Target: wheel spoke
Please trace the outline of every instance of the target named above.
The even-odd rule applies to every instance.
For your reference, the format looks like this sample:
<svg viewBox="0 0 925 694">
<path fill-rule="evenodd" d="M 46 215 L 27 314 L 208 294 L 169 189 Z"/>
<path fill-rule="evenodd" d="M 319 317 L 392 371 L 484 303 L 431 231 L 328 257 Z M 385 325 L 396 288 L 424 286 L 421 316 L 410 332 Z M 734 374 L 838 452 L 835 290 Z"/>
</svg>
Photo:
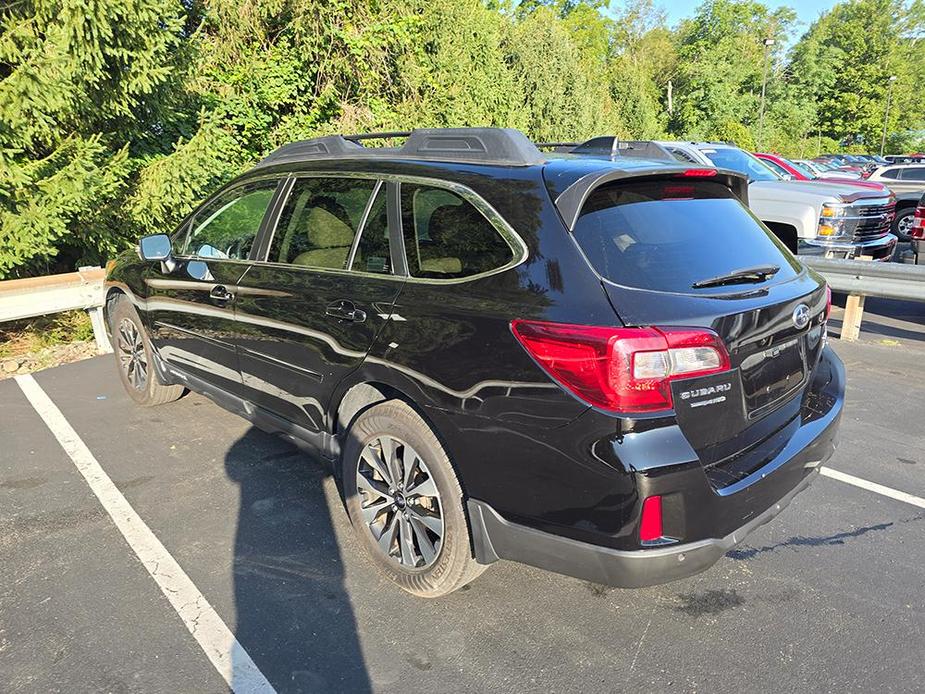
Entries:
<svg viewBox="0 0 925 694">
<path fill-rule="evenodd" d="M 384 465 L 379 453 L 370 446 L 367 446 L 361 455 L 362 460 L 366 462 L 369 467 L 376 471 L 383 479 L 387 485 L 392 486 L 392 480 L 386 465 Z"/>
<path fill-rule="evenodd" d="M 402 480 L 405 489 L 410 489 L 413 480 L 419 465 L 419 456 L 411 447 L 406 445 L 403 450 L 403 460 L 404 472 Z"/>
<path fill-rule="evenodd" d="M 435 497 L 439 496 L 436 486 L 432 478 L 429 475 L 428 478 L 422 482 L 406 490 L 406 494 L 409 496 L 414 496 Z"/>
<path fill-rule="evenodd" d="M 397 486 L 401 483 L 402 475 L 401 463 L 398 458 L 398 452 L 395 440 L 388 436 L 384 436 L 379 439 L 383 459 L 390 473 L 390 486 Z"/>
<path fill-rule="evenodd" d="M 419 548 L 425 564 L 429 564 L 436 556 L 436 548 L 434 544 L 430 539 L 426 530 L 421 524 L 417 516 L 412 516 L 409 520 L 409 524 L 413 530 Z"/>
<path fill-rule="evenodd" d="M 359 490 L 367 492 L 375 498 L 384 498 L 391 502 L 394 500 L 385 484 L 377 480 L 372 479 L 360 472 L 357 473 L 357 485 Z"/>
<path fill-rule="evenodd" d="M 413 506 L 408 506 L 412 519 L 425 526 L 433 532 L 439 537 L 442 536 L 442 523 L 440 518 L 426 514 L 420 509 L 416 508 Z"/>
<path fill-rule="evenodd" d="M 369 525 L 376 521 L 380 514 L 391 506 L 391 500 L 382 498 L 367 505 L 361 505 L 361 510 L 365 523 Z"/>
<path fill-rule="evenodd" d="M 399 533 L 399 541 L 401 552 L 401 560 L 403 564 L 413 567 L 417 565 L 417 558 L 414 546 L 413 531 L 410 523 L 408 519 L 402 516 L 399 519 L 400 528 Z"/>
<path fill-rule="evenodd" d="M 382 532 L 378 538 L 378 543 L 380 548 L 387 555 L 391 555 L 391 549 L 398 527 L 398 522 L 399 516 L 396 512 L 393 516 L 390 522 L 385 525 Z"/>
</svg>

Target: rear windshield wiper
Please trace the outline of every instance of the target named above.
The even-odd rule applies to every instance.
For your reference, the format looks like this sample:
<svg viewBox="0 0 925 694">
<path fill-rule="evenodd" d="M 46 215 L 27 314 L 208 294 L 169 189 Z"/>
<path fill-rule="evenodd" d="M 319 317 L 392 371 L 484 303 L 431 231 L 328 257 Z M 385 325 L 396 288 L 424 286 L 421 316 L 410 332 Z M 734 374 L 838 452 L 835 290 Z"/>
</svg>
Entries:
<svg viewBox="0 0 925 694">
<path fill-rule="evenodd" d="M 763 265 L 735 270 L 725 274 L 702 280 L 695 282 L 691 287 L 696 288 L 714 287 L 731 284 L 739 284 L 753 282 L 760 282 L 772 276 L 780 270 L 780 267 L 775 265 Z"/>
</svg>

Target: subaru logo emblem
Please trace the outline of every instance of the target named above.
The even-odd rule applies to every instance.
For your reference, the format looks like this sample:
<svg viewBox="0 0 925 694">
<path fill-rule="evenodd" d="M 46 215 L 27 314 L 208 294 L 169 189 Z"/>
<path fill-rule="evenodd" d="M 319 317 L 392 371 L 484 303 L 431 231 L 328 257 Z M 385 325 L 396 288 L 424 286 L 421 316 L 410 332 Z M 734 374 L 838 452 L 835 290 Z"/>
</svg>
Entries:
<svg viewBox="0 0 925 694">
<path fill-rule="evenodd" d="M 805 304 L 800 304 L 793 310 L 792 319 L 793 323 L 798 330 L 804 328 L 808 325 L 810 318 L 810 308 Z"/>
</svg>

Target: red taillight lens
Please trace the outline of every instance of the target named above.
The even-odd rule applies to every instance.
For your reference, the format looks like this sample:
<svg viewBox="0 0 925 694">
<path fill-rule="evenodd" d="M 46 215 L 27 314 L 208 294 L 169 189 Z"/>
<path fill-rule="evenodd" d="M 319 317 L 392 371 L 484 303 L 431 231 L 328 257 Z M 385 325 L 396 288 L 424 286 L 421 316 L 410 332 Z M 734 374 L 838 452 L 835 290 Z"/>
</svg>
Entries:
<svg viewBox="0 0 925 694">
<path fill-rule="evenodd" d="M 925 207 L 921 206 L 916 208 L 913 218 L 912 226 L 909 232 L 910 237 L 916 239 L 925 239 Z"/>
<path fill-rule="evenodd" d="M 662 510 L 662 501 L 661 496 L 652 496 L 645 499 L 643 503 L 640 527 L 640 541 L 644 543 L 657 541 L 663 537 Z"/>
<path fill-rule="evenodd" d="M 510 326 L 516 338 L 545 371 L 576 396 L 588 403 L 606 410 L 623 413 L 640 413 L 671 409 L 672 403 L 670 384 L 672 380 L 721 372 L 730 369 L 729 354 L 717 334 L 709 330 L 689 328 L 622 328 L 576 325 L 520 320 L 514 320 Z"/>
</svg>

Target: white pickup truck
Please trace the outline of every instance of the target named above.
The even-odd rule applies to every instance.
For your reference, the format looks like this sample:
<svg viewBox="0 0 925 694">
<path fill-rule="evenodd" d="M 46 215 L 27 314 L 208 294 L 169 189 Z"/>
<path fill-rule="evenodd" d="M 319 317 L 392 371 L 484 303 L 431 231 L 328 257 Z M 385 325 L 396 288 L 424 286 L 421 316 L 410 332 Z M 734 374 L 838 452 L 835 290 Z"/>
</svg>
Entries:
<svg viewBox="0 0 925 694">
<path fill-rule="evenodd" d="M 896 199 L 890 191 L 832 182 L 784 180 L 747 152 L 726 143 L 663 141 L 657 143 L 680 161 L 737 170 L 749 177 L 749 206 L 759 219 L 781 239 L 795 254 L 802 243 L 836 257 L 854 258 L 864 256 L 888 262 L 892 257 L 898 238 L 889 232 L 896 209 Z"/>
</svg>

